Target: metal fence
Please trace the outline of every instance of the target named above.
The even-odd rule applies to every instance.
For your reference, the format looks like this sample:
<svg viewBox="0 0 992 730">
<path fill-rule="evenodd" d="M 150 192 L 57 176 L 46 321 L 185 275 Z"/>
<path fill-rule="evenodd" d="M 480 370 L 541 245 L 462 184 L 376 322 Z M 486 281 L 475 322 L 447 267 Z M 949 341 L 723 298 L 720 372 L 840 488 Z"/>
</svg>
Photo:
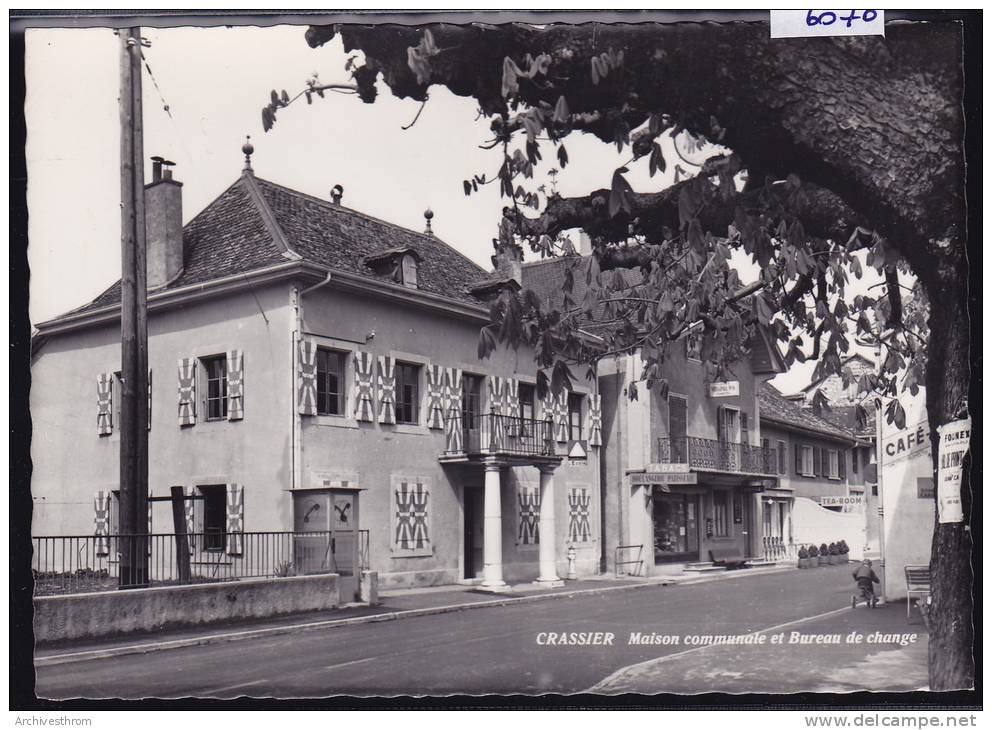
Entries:
<svg viewBox="0 0 992 730">
<path fill-rule="evenodd" d="M 777 475 L 778 457 L 776 450 L 768 448 L 695 437 L 686 436 L 658 438 L 659 461 L 663 463 L 682 463 L 694 468 L 740 473 L 766 475 Z"/>
<path fill-rule="evenodd" d="M 474 454 L 498 453 L 522 455 L 553 456 L 555 452 L 555 441 L 552 421 L 492 413 L 478 414 L 454 413 L 445 418 L 446 442 L 446 452 Z"/>
<path fill-rule="evenodd" d="M 257 578 L 267 578 L 339 572 L 334 549 L 336 536 L 328 531 L 227 533 L 211 531 L 189 534 L 38 536 L 32 538 L 33 546 L 32 564 L 35 595 L 50 595 L 118 589 L 122 584 L 132 587 L 175 585 Z M 359 568 L 366 571 L 370 565 L 369 533 L 361 529 L 358 533 L 357 556 Z M 147 563 L 135 558 L 147 552 Z"/>
</svg>

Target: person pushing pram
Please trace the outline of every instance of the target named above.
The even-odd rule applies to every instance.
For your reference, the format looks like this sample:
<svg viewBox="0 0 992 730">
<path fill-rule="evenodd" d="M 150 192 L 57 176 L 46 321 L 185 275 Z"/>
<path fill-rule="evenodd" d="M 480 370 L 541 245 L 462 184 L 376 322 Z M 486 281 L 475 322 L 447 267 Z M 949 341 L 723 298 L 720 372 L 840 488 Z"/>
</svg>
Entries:
<svg viewBox="0 0 992 730">
<path fill-rule="evenodd" d="M 873 584 L 881 582 L 872 568 L 872 561 L 866 557 L 853 573 L 853 577 L 857 584 L 860 593 L 852 595 L 852 608 L 856 607 L 859 598 L 865 601 L 866 605 L 870 608 L 876 608 L 878 600 L 874 592 Z"/>
</svg>

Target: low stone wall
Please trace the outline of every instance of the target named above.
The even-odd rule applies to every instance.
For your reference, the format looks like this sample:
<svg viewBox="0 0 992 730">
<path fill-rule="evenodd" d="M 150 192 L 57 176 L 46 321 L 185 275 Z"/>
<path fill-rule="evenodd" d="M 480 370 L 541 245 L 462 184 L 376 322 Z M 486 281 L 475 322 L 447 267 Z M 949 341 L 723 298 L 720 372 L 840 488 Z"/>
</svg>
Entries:
<svg viewBox="0 0 992 730">
<path fill-rule="evenodd" d="M 182 586 L 174 586 L 33 598 L 35 642 L 43 643 L 96 638 L 179 627 L 186 627 L 330 609 L 340 604 L 337 574 L 236 581 Z"/>
</svg>

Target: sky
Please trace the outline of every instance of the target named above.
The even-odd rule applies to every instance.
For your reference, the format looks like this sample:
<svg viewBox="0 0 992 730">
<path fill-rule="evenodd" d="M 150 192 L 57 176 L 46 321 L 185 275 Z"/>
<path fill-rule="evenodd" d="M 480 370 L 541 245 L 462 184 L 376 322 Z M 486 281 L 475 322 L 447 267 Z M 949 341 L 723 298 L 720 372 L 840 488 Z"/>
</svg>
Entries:
<svg viewBox="0 0 992 730">
<path fill-rule="evenodd" d="M 493 177 L 501 161 L 499 151 L 478 148 L 488 139 L 489 121 L 478 117 L 475 102 L 434 86 L 416 125 L 404 131 L 418 113 L 420 102 L 396 99 L 384 85 L 375 104 L 364 104 L 354 95 L 329 94 L 309 107 L 303 99 L 279 111 L 276 126 L 266 134 L 261 127 L 261 111 L 273 89 L 295 95 L 315 72 L 323 82 L 349 82 L 340 39 L 313 50 L 304 41 L 305 26 L 143 29 L 151 45 L 143 51 L 150 71 L 143 70 L 145 176 L 150 179 L 150 157 L 157 154 L 176 162 L 175 178 L 183 182 L 183 222 L 187 222 L 239 177 L 244 160 L 241 148 L 249 134 L 255 150 L 251 162 L 257 176 L 324 199 L 335 184 L 344 186 L 343 205 L 415 230 L 424 229 L 423 210 L 432 208 L 434 233 L 487 269 L 503 203 L 494 184 L 466 198 L 461 181 L 478 173 Z M 119 40 L 110 29 L 33 29 L 26 32 L 26 98 L 31 319 L 38 323 L 89 301 L 120 277 L 119 147 Z M 610 185 L 611 172 L 631 156 L 584 134 L 566 139 L 570 163 L 555 180 L 561 195 L 581 195 Z M 673 182 L 673 163 L 664 174 L 648 177 L 646 158 L 631 166 L 627 178 L 637 192 L 659 191 Z M 787 390 L 806 383 L 811 364 L 781 380 Z"/>
</svg>

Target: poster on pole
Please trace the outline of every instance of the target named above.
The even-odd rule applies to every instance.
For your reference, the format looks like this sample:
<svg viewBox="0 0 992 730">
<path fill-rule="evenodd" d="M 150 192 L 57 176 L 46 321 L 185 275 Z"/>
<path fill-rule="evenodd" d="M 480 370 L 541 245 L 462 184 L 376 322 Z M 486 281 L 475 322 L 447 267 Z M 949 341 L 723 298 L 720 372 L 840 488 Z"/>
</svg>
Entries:
<svg viewBox="0 0 992 730">
<path fill-rule="evenodd" d="M 970 433 L 970 417 L 945 424 L 939 428 L 938 479 L 937 485 L 938 501 L 938 522 L 943 523 L 963 522 L 963 512 L 961 502 L 961 488 L 962 464 L 969 447 Z"/>
</svg>

